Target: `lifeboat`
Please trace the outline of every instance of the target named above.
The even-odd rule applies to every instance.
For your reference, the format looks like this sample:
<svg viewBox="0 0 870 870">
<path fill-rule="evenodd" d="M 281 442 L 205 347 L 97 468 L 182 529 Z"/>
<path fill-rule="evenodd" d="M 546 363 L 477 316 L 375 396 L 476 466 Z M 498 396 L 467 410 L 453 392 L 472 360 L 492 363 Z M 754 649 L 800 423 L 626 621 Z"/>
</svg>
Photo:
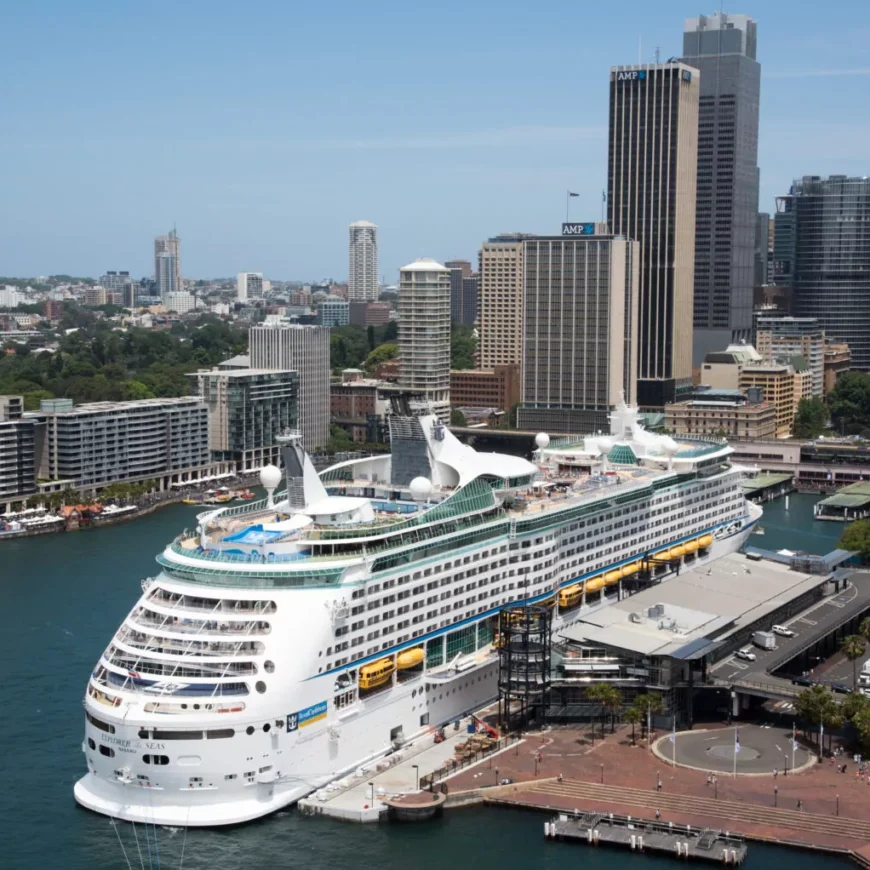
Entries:
<svg viewBox="0 0 870 870">
<path fill-rule="evenodd" d="M 621 568 L 621 573 L 622 577 L 627 577 L 631 576 L 639 571 L 641 563 L 639 562 L 635 562 L 626 565 Z"/>
<path fill-rule="evenodd" d="M 396 659 L 396 665 L 399 670 L 409 669 L 415 667 L 423 662 L 424 658 L 423 648 L 417 647 L 400 652 Z"/>
<path fill-rule="evenodd" d="M 670 558 L 675 559 L 681 558 L 685 555 L 686 551 L 684 545 L 677 545 L 670 550 Z"/>
<path fill-rule="evenodd" d="M 683 545 L 684 549 L 687 554 L 696 552 L 699 548 L 699 544 L 697 540 L 692 540 L 687 542 Z"/>
<path fill-rule="evenodd" d="M 667 560 L 669 557 L 669 552 L 670 552 L 668 548 L 664 548 L 654 553 L 652 558 L 655 559 Z"/>
<path fill-rule="evenodd" d="M 392 658 L 387 657 L 361 667 L 359 673 L 359 679 L 358 684 L 360 689 L 364 690 L 374 688 L 387 682 L 395 669 L 395 664 Z"/>
<path fill-rule="evenodd" d="M 709 535 L 704 535 L 697 539 L 698 544 L 700 549 L 706 549 L 713 545 L 713 536 L 708 534 Z"/>
<path fill-rule="evenodd" d="M 578 603 L 582 596 L 583 584 L 576 584 L 559 591 L 559 606 L 563 608 L 568 608 L 572 607 Z"/>
<path fill-rule="evenodd" d="M 618 582 L 621 578 L 622 574 L 621 570 L 617 569 L 607 572 L 604 576 L 604 580 L 606 585 L 610 585 Z"/>
<path fill-rule="evenodd" d="M 586 581 L 586 591 L 589 592 L 595 591 L 601 588 L 605 585 L 605 577 L 600 575 L 595 577 L 590 580 Z"/>
</svg>

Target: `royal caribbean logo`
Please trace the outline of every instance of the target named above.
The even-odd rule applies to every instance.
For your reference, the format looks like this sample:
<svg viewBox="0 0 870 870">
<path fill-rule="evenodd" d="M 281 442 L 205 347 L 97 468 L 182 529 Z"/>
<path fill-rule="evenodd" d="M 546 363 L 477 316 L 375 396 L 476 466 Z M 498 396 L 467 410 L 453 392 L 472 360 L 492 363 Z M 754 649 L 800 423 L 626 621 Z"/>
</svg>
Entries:
<svg viewBox="0 0 870 870">
<path fill-rule="evenodd" d="M 292 732 L 318 721 L 326 718 L 328 709 L 328 701 L 323 701 L 295 713 L 287 714 L 286 721 L 286 728 L 287 732 Z"/>
<path fill-rule="evenodd" d="M 617 73 L 616 81 L 642 81 L 647 79 L 647 72 L 644 70 L 636 70 L 634 71 L 622 71 Z"/>
</svg>

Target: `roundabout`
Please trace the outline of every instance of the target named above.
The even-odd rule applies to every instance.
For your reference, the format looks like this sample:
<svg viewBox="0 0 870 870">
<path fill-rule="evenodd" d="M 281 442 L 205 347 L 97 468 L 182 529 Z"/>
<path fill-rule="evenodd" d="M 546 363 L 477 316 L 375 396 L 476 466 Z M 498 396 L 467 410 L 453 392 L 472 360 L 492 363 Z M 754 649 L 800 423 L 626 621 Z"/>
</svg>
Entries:
<svg viewBox="0 0 870 870">
<path fill-rule="evenodd" d="M 675 744 L 671 740 L 671 735 L 662 736 L 653 745 L 654 754 L 665 763 L 695 769 L 717 774 L 733 774 L 736 765 L 736 774 L 755 776 L 791 773 L 794 765 L 794 771 L 799 772 L 815 764 L 818 756 L 799 745 L 792 754 L 792 731 L 781 728 L 746 724 L 735 729 L 731 728 L 677 732 Z"/>
</svg>

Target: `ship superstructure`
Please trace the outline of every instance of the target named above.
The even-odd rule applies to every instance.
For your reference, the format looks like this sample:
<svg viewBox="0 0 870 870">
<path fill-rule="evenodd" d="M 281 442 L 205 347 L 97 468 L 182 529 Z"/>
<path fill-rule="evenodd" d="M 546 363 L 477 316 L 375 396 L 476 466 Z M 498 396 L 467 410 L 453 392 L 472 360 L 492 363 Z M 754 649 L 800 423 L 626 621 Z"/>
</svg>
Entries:
<svg viewBox="0 0 870 870">
<path fill-rule="evenodd" d="M 281 808 L 429 730 L 495 698 L 498 667 L 494 633 L 501 608 L 540 601 L 554 607 L 554 626 L 565 625 L 588 607 L 606 606 L 625 578 L 650 569 L 666 575 L 678 562 L 710 560 L 739 548 L 761 512 L 741 495 L 742 469 L 731 464 L 728 444 L 709 439 L 676 441 L 644 431 L 635 409 L 623 405 L 612 414 L 611 434 L 551 443 L 540 435 L 535 464 L 519 457 L 479 453 L 458 441 L 435 416 L 391 417 L 392 454 L 341 463 L 318 475 L 294 436 L 282 446 L 286 490 L 275 495 L 282 472 L 268 466 L 261 477 L 270 496 L 262 501 L 201 513 L 195 531 L 181 535 L 157 557 L 161 572 L 143 583 L 143 594 L 114 636 L 90 677 L 87 690 L 84 751 L 89 771 L 74 788 L 78 802 L 105 815 L 158 824 L 217 825 L 244 822 Z"/>
</svg>

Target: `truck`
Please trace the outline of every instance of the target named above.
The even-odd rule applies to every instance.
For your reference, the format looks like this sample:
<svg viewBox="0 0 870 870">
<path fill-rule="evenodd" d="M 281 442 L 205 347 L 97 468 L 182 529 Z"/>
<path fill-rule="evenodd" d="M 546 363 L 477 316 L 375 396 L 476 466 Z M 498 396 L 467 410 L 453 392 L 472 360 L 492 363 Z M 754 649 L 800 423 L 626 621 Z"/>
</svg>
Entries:
<svg viewBox="0 0 870 870">
<path fill-rule="evenodd" d="M 776 639 L 774 633 L 767 631 L 756 631 L 753 635 L 753 643 L 761 649 L 770 650 L 776 648 Z"/>
</svg>

